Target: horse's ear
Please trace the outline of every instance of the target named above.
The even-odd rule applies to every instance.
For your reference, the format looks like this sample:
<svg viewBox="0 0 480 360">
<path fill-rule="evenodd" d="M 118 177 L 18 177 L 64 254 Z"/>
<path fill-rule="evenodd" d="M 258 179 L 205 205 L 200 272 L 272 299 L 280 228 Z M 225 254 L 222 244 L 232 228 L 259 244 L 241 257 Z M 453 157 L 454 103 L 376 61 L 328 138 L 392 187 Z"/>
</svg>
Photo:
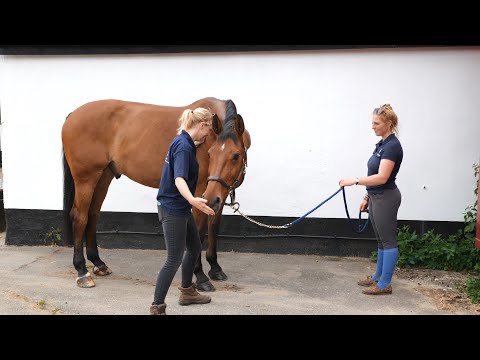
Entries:
<svg viewBox="0 0 480 360">
<path fill-rule="evenodd" d="M 212 128 L 214 132 L 218 135 L 222 132 L 223 128 L 222 122 L 220 120 L 217 114 L 214 114 L 212 120 Z"/>
<path fill-rule="evenodd" d="M 235 128 L 239 135 L 241 136 L 245 130 L 244 123 L 242 116 L 239 114 L 237 114 L 235 121 Z"/>
</svg>

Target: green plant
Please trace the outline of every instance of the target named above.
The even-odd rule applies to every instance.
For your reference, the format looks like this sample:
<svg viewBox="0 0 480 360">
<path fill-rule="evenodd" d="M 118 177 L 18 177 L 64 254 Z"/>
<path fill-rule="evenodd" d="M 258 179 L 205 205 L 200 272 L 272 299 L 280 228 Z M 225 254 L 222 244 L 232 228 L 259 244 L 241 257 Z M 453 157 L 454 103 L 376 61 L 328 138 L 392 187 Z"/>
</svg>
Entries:
<svg viewBox="0 0 480 360">
<path fill-rule="evenodd" d="M 404 226 L 397 230 L 397 239 L 399 251 L 398 265 L 403 267 L 404 266 L 412 266 L 419 265 L 419 260 L 417 255 L 418 251 L 421 247 L 418 242 L 418 236 L 415 231 L 411 232 L 409 226 Z"/>
<path fill-rule="evenodd" d="M 474 246 L 478 205 L 478 186 L 479 164 L 474 164 L 473 167 L 477 186 L 474 190 L 475 198 L 475 202 L 473 206 L 467 207 L 464 213 L 464 228 L 459 230 L 445 238 L 438 234 L 432 229 L 419 236 L 407 226 L 398 229 L 397 236 L 399 252 L 398 266 L 402 267 L 407 266 L 424 266 L 431 269 L 437 269 L 457 271 L 473 271 L 480 274 L 480 252 Z M 472 302 L 476 301 L 480 301 L 480 280 L 475 278 L 469 278 L 466 291 Z M 372 259 L 376 257 L 374 253 Z"/>
<path fill-rule="evenodd" d="M 480 302 L 480 278 L 468 278 L 466 281 L 467 286 L 466 290 L 468 295 L 472 302 L 472 303 L 476 303 L 475 304 Z"/>
<path fill-rule="evenodd" d="M 58 245 L 60 244 L 62 237 L 61 233 L 62 233 L 61 229 L 59 228 L 54 228 L 52 227 L 46 234 L 44 241 L 45 241 L 45 244 Z"/>
<path fill-rule="evenodd" d="M 478 207 L 478 182 L 479 168 L 479 164 L 474 164 L 473 166 L 475 179 L 477 185 L 474 191 L 475 197 L 475 201 L 473 206 L 470 206 L 465 209 L 464 216 L 465 225 L 464 232 L 466 237 L 475 237 L 476 227 L 476 223 Z"/>
<path fill-rule="evenodd" d="M 397 234 L 399 253 L 398 266 L 402 267 L 407 266 L 424 266 L 431 269 L 437 269 L 455 271 L 480 271 L 480 252 L 474 247 L 474 239 L 465 237 L 462 230 L 445 238 L 433 230 L 429 230 L 421 236 L 417 235 L 415 231 L 411 231 L 407 225 L 398 230 L 398 236 Z"/>
<path fill-rule="evenodd" d="M 45 309 L 46 307 L 46 302 L 45 300 L 41 300 L 37 302 L 37 306 L 41 309 Z"/>
</svg>

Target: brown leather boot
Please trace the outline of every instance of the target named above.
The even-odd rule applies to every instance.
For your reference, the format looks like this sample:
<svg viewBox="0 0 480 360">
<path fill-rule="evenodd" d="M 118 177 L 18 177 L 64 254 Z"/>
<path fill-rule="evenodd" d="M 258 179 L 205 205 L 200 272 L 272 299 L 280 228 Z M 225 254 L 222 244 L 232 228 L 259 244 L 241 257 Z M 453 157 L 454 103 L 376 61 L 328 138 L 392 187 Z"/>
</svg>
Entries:
<svg viewBox="0 0 480 360">
<path fill-rule="evenodd" d="M 378 281 L 373 280 L 371 276 L 367 276 L 366 279 L 359 280 L 357 283 L 360 287 L 361 286 L 369 287 L 378 283 Z"/>
<path fill-rule="evenodd" d="M 201 295 L 192 284 L 189 288 L 184 288 L 180 287 L 178 288 L 181 292 L 178 303 L 183 306 L 185 305 L 196 304 L 204 304 L 209 303 L 211 302 L 211 298 L 207 295 Z"/>
<path fill-rule="evenodd" d="M 376 284 L 369 287 L 362 291 L 363 294 L 370 295 L 388 295 L 392 294 L 392 289 L 391 285 L 387 286 L 387 287 L 382 289 L 378 287 L 378 283 L 376 283 Z"/>
<path fill-rule="evenodd" d="M 150 315 L 166 315 L 166 304 L 164 303 L 165 304 L 156 305 L 152 303 L 152 304 L 150 307 Z"/>
</svg>

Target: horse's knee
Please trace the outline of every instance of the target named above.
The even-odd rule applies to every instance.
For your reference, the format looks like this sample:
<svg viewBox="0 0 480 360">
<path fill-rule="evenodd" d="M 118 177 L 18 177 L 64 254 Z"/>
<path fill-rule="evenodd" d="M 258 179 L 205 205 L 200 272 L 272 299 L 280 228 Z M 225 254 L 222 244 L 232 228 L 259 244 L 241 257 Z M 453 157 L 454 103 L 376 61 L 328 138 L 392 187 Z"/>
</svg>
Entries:
<svg viewBox="0 0 480 360">
<path fill-rule="evenodd" d="M 78 222 L 82 220 L 82 218 L 86 220 L 86 215 L 87 214 L 83 215 L 82 214 L 77 207 L 74 206 L 71 211 L 70 214 L 70 216 L 73 222 Z"/>
</svg>

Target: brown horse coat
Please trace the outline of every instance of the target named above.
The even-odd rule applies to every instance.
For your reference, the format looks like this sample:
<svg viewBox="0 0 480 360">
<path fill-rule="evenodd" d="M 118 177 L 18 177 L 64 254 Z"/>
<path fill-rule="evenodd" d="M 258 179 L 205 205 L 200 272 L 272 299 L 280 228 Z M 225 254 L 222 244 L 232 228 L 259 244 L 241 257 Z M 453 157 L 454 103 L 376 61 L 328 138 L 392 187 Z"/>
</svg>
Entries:
<svg viewBox="0 0 480 360">
<path fill-rule="evenodd" d="M 242 183 L 246 164 L 246 152 L 251 143 L 249 133 L 244 127 L 243 118 L 237 113 L 235 105 L 231 100 L 219 100 L 211 97 L 202 99 L 183 107 L 165 106 L 115 100 L 101 100 L 88 103 L 79 107 L 68 116 L 62 128 L 62 139 L 64 155 L 64 217 L 65 223 L 64 236 L 66 244 L 74 244 L 74 265 L 78 273 L 77 284 L 82 287 L 94 286 L 93 280 L 86 269 L 82 238 L 86 236 L 87 258 L 95 264 L 94 271 L 96 275 L 107 275 L 112 272 L 99 257 L 96 239 L 96 227 L 100 214 L 100 210 L 112 179 L 124 175 L 140 184 L 158 189 L 164 161 L 169 145 L 177 133 L 178 120 L 184 109 L 207 108 L 215 115 L 211 132 L 197 150 L 197 157 L 199 164 L 199 175 L 195 196 L 204 196 L 217 214 L 208 220 L 208 242 L 207 259 L 211 265 L 210 278 L 223 281 L 226 277 L 217 261 L 216 236 L 224 203 L 232 184 L 237 187 Z M 215 289 L 204 274 L 199 258 L 195 272 L 200 289 L 210 291 Z M 194 209 L 194 214 L 202 241 L 207 225 L 207 216 Z"/>
</svg>

